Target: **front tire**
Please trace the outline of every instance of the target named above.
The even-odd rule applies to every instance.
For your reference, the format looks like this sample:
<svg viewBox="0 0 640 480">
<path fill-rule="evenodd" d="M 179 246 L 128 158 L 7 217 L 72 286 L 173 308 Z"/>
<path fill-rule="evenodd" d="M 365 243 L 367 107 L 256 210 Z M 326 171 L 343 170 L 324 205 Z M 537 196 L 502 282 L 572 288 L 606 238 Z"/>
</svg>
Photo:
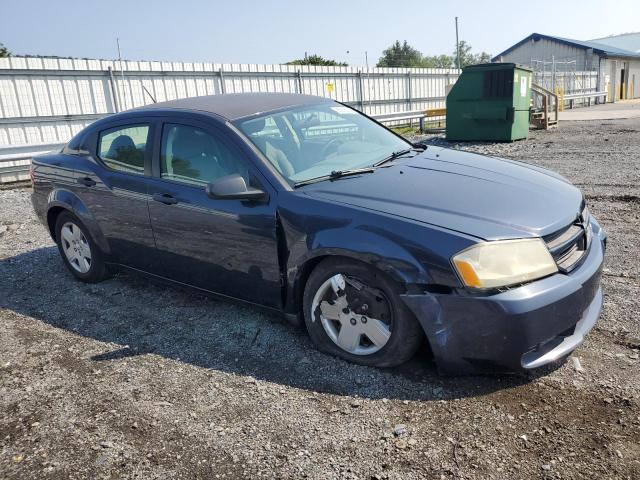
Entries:
<svg viewBox="0 0 640 480">
<path fill-rule="evenodd" d="M 97 283 L 109 277 L 102 253 L 84 225 L 77 217 L 69 212 L 62 212 L 56 219 L 55 236 L 60 254 L 66 266 L 77 279 L 87 283 Z"/>
<path fill-rule="evenodd" d="M 397 366 L 407 361 L 416 353 L 424 339 L 422 329 L 412 314 L 399 297 L 402 290 L 398 284 L 381 272 L 365 264 L 342 258 L 331 258 L 323 261 L 312 271 L 305 288 L 303 302 L 305 324 L 312 340 L 318 349 L 352 362 L 368 366 L 383 367 Z"/>
</svg>

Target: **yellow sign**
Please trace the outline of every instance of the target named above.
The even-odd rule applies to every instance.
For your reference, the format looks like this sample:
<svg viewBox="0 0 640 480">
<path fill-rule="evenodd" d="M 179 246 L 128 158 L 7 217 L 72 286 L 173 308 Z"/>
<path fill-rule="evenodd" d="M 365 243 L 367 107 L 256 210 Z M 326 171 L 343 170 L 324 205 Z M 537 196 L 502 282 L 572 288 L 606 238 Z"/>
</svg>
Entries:
<svg viewBox="0 0 640 480">
<path fill-rule="evenodd" d="M 332 83 L 328 83 L 326 84 L 328 92 L 331 93 L 333 92 L 334 88 L 334 84 Z"/>
</svg>

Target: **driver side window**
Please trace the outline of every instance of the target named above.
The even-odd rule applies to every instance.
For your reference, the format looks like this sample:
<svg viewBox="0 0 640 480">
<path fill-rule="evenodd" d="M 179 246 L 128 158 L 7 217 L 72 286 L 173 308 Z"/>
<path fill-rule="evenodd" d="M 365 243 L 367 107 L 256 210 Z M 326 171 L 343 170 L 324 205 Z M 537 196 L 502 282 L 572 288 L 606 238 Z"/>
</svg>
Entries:
<svg viewBox="0 0 640 480">
<path fill-rule="evenodd" d="M 161 177 L 166 179 L 199 185 L 205 185 L 222 177 L 233 174 L 240 174 L 249 183 L 249 174 L 244 162 L 221 141 L 213 135 L 203 130 L 193 126 L 176 124 L 165 124 L 163 129 L 161 147 Z"/>
</svg>

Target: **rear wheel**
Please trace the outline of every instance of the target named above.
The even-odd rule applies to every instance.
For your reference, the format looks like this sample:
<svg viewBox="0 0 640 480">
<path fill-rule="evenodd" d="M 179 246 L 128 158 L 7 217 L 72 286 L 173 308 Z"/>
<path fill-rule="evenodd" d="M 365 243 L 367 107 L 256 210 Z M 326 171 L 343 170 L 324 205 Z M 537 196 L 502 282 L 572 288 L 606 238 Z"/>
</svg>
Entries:
<svg viewBox="0 0 640 480">
<path fill-rule="evenodd" d="M 64 263 L 74 276 L 82 281 L 89 283 L 96 283 L 108 277 L 108 272 L 103 259 L 102 253 L 93 240 L 83 223 L 74 215 L 69 212 L 63 212 L 57 217 L 55 231 L 58 248 Z"/>
<path fill-rule="evenodd" d="M 319 264 L 309 277 L 304 294 L 304 317 L 311 339 L 320 350 L 359 364 L 381 367 L 395 366 L 405 362 L 413 356 L 423 341 L 423 333 L 419 324 L 399 297 L 400 287 L 384 274 L 362 263 L 337 258 L 325 260 Z"/>
</svg>

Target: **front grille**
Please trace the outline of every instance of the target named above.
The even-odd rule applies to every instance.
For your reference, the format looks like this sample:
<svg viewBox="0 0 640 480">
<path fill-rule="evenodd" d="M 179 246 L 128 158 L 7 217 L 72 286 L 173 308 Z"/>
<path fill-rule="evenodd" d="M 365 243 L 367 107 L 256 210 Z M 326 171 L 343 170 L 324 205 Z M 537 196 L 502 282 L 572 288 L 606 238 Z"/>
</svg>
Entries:
<svg viewBox="0 0 640 480">
<path fill-rule="evenodd" d="M 569 272 L 578 266 L 581 260 L 588 249 L 590 242 L 589 212 L 585 206 L 582 212 L 573 223 L 555 233 L 548 235 L 544 239 L 551 254 L 556 262 L 559 270 L 565 273 Z"/>
</svg>

